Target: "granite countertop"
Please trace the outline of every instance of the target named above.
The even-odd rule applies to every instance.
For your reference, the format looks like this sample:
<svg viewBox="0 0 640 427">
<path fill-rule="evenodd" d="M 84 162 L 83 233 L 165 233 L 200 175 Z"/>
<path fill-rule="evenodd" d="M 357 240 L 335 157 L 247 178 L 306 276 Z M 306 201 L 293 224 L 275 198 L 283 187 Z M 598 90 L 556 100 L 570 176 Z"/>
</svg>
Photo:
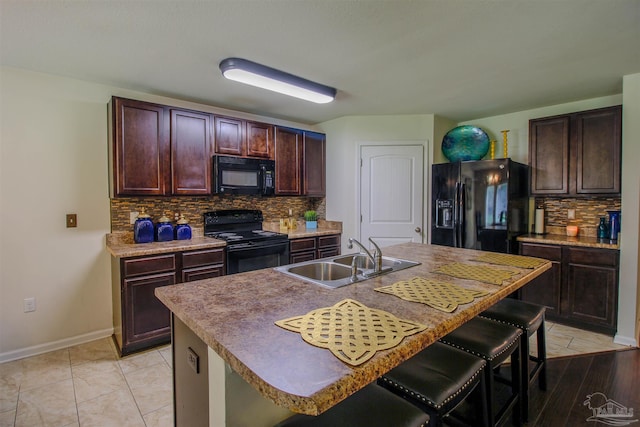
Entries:
<svg viewBox="0 0 640 427">
<path fill-rule="evenodd" d="M 263 229 L 276 232 L 287 234 L 289 239 L 293 239 L 319 236 L 337 234 L 342 234 L 342 222 L 334 221 L 318 220 L 318 228 L 307 229 L 305 225 L 305 221 L 297 221 L 297 227 L 294 229 L 281 229 L 278 221 L 263 222 Z"/>
<path fill-rule="evenodd" d="M 567 245 L 594 248 L 619 250 L 619 245 L 617 241 L 606 239 L 599 239 L 595 237 L 583 236 L 570 237 L 565 234 L 528 234 L 517 237 L 517 240 L 521 242 L 546 244 Z"/>
<path fill-rule="evenodd" d="M 321 413 L 376 379 L 380 376 L 550 268 L 552 264 L 547 261 L 536 269 L 516 269 L 517 275 L 499 286 L 432 273 L 438 267 L 455 261 L 474 263 L 473 258 L 485 253 L 480 251 L 410 243 L 384 248 L 384 255 L 418 261 L 423 264 L 339 288 L 331 289 L 308 283 L 271 269 L 266 269 L 155 289 L 156 296 L 183 322 L 242 377 L 265 397 L 278 405 L 296 412 L 314 415 Z M 298 333 L 290 332 L 275 325 L 274 321 L 305 314 L 315 309 L 331 306 L 346 298 L 351 298 L 369 307 L 386 311 L 400 318 L 427 325 L 427 330 L 405 338 L 394 348 L 378 352 L 363 365 L 352 367 L 342 362 L 329 351 L 306 343 Z M 435 278 L 470 289 L 490 291 L 488 295 L 461 306 L 452 313 L 443 312 L 422 304 L 405 301 L 397 297 L 373 291 L 376 288 L 415 277 Z"/>
<path fill-rule="evenodd" d="M 177 240 L 166 242 L 155 242 L 136 244 L 133 240 L 133 233 L 111 233 L 107 235 L 106 246 L 111 255 L 117 258 L 122 258 L 185 251 L 212 248 L 222 248 L 226 246 L 226 242 L 221 240 L 203 236 L 201 232 L 194 231 L 191 240 Z"/>
</svg>

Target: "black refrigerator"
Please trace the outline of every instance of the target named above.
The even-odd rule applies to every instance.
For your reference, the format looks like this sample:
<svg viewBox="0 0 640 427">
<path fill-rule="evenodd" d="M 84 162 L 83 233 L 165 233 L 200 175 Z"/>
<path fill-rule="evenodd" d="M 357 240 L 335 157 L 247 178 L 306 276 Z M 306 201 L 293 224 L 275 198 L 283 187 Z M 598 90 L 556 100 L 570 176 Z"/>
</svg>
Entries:
<svg viewBox="0 0 640 427">
<path fill-rule="evenodd" d="M 432 213 L 431 244 L 506 253 L 517 253 L 516 237 L 527 232 L 528 211 L 529 171 L 528 166 L 508 159 L 466 161 L 432 165 Z"/>
</svg>

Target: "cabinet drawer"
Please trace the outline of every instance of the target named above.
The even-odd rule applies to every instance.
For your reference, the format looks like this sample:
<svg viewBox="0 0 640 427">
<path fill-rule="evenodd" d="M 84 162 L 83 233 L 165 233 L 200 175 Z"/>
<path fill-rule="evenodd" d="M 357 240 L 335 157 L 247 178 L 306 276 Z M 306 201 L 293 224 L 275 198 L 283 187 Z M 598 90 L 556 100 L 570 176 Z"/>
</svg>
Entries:
<svg viewBox="0 0 640 427">
<path fill-rule="evenodd" d="M 340 255 L 340 248 L 338 247 L 330 247 L 332 248 L 328 248 L 320 249 L 318 251 L 318 258 L 325 258 Z"/>
<path fill-rule="evenodd" d="M 618 263 L 618 252 L 616 251 L 604 249 L 588 249 L 568 248 L 568 263 L 590 265 L 596 265 L 616 267 Z"/>
<path fill-rule="evenodd" d="M 176 258 L 175 254 L 168 254 L 164 255 L 161 255 L 149 257 L 125 259 L 122 260 L 122 269 L 124 277 L 129 277 L 171 271 L 176 270 Z"/>
<path fill-rule="evenodd" d="M 220 265 L 221 266 L 211 266 L 195 268 L 185 269 L 182 272 L 182 282 L 188 282 L 222 276 L 224 275 L 224 266 Z"/>
<path fill-rule="evenodd" d="M 194 251 L 182 253 L 182 265 L 184 269 L 189 268 L 202 266 L 216 264 L 224 264 L 224 249 L 213 249 L 211 250 L 206 250 Z"/>
<path fill-rule="evenodd" d="M 310 250 L 316 250 L 316 238 L 312 237 L 310 238 L 295 239 L 290 241 L 290 252 L 294 252 Z"/>
<path fill-rule="evenodd" d="M 316 255 L 315 251 L 308 251 L 304 252 L 294 253 L 290 254 L 290 263 L 295 263 L 309 261 L 316 259 Z"/>
<path fill-rule="evenodd" d="M 521 243 L 521 255 L 528 256 L 536 257 L 546 259 L 553 261 L 561 261 L 562 255 L 562 248 L 559 246 L 544 245 L 534 244 L 529 244 Z"/>
<path fill-rule="evenodd" d="M 339 246 L 341 242 L 340 239 L 340 235 L 330 235 L 328 236 L 319 236 L 318 239 L 318 249 L 322 249 L 328 247 L 335 246 Z"/>
</svg>

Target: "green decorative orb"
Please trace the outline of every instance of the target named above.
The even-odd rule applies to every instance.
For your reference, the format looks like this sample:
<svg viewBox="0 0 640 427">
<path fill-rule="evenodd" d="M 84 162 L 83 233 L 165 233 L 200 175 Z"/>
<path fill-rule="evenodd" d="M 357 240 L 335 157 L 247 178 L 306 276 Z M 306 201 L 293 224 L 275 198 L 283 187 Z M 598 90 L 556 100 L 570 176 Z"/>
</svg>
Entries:
<svg viewBox="0 0 640 427">
<path fill-rule="evenodd" d="M 472 160 L 479 160 L 487 154 L 490 146 L 490 141 L 489 137 L 485 131 L 478 127 L 469 125 L 463 125 L 454 128 L 445 135 L 442 142 L 442 151 L 446 158 L 452 162 Z"/>
</svg>

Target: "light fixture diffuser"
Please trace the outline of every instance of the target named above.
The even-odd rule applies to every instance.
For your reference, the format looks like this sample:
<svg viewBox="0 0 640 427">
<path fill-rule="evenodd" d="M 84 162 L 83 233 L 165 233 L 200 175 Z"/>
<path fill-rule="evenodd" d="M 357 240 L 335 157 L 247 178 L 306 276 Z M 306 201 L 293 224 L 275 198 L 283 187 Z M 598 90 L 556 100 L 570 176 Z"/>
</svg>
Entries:
<svg viewBox="0 0 640 427">
<path fill-rule="evenodd" d="M 317 103 L 327 103 L 333 101 L 336 95 L 336 89 L 331 87 L 310 81 L 282 71 L 247 60 L 238 58 L 228 58 L 220 62 L 219 67 L 223 75 L 228 79 L 258 87 Z"/>
</svg>

